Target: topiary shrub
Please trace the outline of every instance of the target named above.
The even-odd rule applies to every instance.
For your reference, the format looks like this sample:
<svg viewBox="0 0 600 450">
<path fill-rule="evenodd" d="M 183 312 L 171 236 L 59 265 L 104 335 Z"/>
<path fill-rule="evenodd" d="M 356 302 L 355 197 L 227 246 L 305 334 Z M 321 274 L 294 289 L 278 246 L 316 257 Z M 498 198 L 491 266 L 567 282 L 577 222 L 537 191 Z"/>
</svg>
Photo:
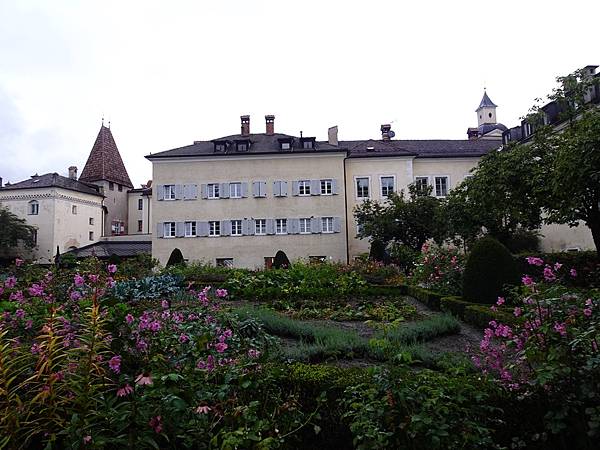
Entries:
<svg viewBox="0 0 600 450">
<path fill-rule="evenodd" d="M 274 268 L 279 269 L 287 269 L 291 265 L 289 260 L 286 254 L 282 250 L 278 250 L 274 258 L 273 265 Z"/>
<path fill-rule="evenodd" d="M 496 240 L 490 237 L 485 237 L 475 243 L 468 257 L 463 277 L 463 296 L 466 300 L 478 303 L 491 304 L 495 303 L 498 297 L 504 293 L 506 285 L 516 285 L 519 281 L 519 274 L 516 262 L 506 247 Z"/>
</svg>

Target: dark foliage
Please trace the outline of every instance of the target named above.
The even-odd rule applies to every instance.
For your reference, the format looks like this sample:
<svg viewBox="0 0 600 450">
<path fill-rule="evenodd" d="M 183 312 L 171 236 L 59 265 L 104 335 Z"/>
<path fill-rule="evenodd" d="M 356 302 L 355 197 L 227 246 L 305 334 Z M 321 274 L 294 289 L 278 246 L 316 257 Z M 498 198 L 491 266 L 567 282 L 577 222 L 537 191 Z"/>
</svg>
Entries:
<svg viewBox="0 0 600 450">
<path fill-rule="evenodd" d="M 184 260 L 183 256 L 181 252 L 178 248 L 177 248 L 172 251 L 172 252 L 167 263 L 167 267 L 183 264 Z"/>
<path fill-rule="evenodd" d="M 274 258 L 273 267 L 277 269 L 284 269 L 290 267 L 290 262 L 286 254 L 282 250 L 278 250 Z"/>
</svg>

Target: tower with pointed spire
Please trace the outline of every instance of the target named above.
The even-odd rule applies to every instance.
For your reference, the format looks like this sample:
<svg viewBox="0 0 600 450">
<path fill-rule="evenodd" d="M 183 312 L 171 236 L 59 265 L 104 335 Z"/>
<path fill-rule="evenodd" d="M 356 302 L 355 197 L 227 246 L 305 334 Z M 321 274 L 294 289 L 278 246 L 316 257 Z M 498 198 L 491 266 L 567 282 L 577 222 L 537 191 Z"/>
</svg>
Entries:
<svg viewBox="0 0 600 450">
<path fill-rule="evenodd" d="M 496 111 L 497 105 L 492 102 L 485 89 L 484 90 L 484 94 L 477 109 L 476 109 L 478 124 L 478 128 L 470 128 L 466 131 L 470 140 L 479 139 L 501 139 L 503 133 L 507 128 L 502 124 L 497 122 Z"/>
<path fill-rule="evenodd" d="M 133 187 L 110 128 L 105 126 L 103 121 L 97 137 L 84 167 L 79 178 L 80 181 L 97 185 L 102 188 L 105 196 L 104 209 L 103 232 L 104 236 L 127 234 L 128 212 L 128 202 L 127 191 Z"/>
<path fill-rule="evenodd" d="M 496 118 L 496 111 L 497 105 L 493 103 L 487 94 L 487 92 L 484 88 L 484 93 L 481 101 L 476 111 L 478 118 L 478 126 L 485 124 L 493 124 L 497 123 Z"/>
</svg>

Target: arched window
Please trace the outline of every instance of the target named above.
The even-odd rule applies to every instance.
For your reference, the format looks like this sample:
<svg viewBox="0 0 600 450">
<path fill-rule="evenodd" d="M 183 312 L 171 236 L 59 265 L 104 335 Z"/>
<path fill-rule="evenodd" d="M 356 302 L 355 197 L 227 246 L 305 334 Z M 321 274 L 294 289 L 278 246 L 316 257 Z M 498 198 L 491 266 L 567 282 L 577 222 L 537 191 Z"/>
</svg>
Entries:
<svg viewBox="0 0 600 450">
<path fill-rule="evenodd" d="M 39 205 L 38 201 L 34 200 L 33 200 L 29 202 L 28 207 L 28 214 L 31 215 L 38 215 L 39 213 Z"/>
</svg>

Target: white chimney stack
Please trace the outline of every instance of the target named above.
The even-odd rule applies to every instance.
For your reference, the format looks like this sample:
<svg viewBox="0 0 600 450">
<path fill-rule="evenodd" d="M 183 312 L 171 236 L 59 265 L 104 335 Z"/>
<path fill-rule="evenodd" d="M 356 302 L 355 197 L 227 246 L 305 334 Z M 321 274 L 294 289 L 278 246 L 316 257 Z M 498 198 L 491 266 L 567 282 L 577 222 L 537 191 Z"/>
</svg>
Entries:
<svg viewBox="0 0 600 450">
<path fill-rule="evenodd" d="M 70 166 L 68 169 L 69 177 L 70 179 L 77 180 L 77 170 L 78 170 L 76 166 Z"/>
<path fill-rule="evenodd" d="M 333 126 L 328 129 L 328 143 L 331 145 L 338 146 L 338 126 Z"/>
</svg>

